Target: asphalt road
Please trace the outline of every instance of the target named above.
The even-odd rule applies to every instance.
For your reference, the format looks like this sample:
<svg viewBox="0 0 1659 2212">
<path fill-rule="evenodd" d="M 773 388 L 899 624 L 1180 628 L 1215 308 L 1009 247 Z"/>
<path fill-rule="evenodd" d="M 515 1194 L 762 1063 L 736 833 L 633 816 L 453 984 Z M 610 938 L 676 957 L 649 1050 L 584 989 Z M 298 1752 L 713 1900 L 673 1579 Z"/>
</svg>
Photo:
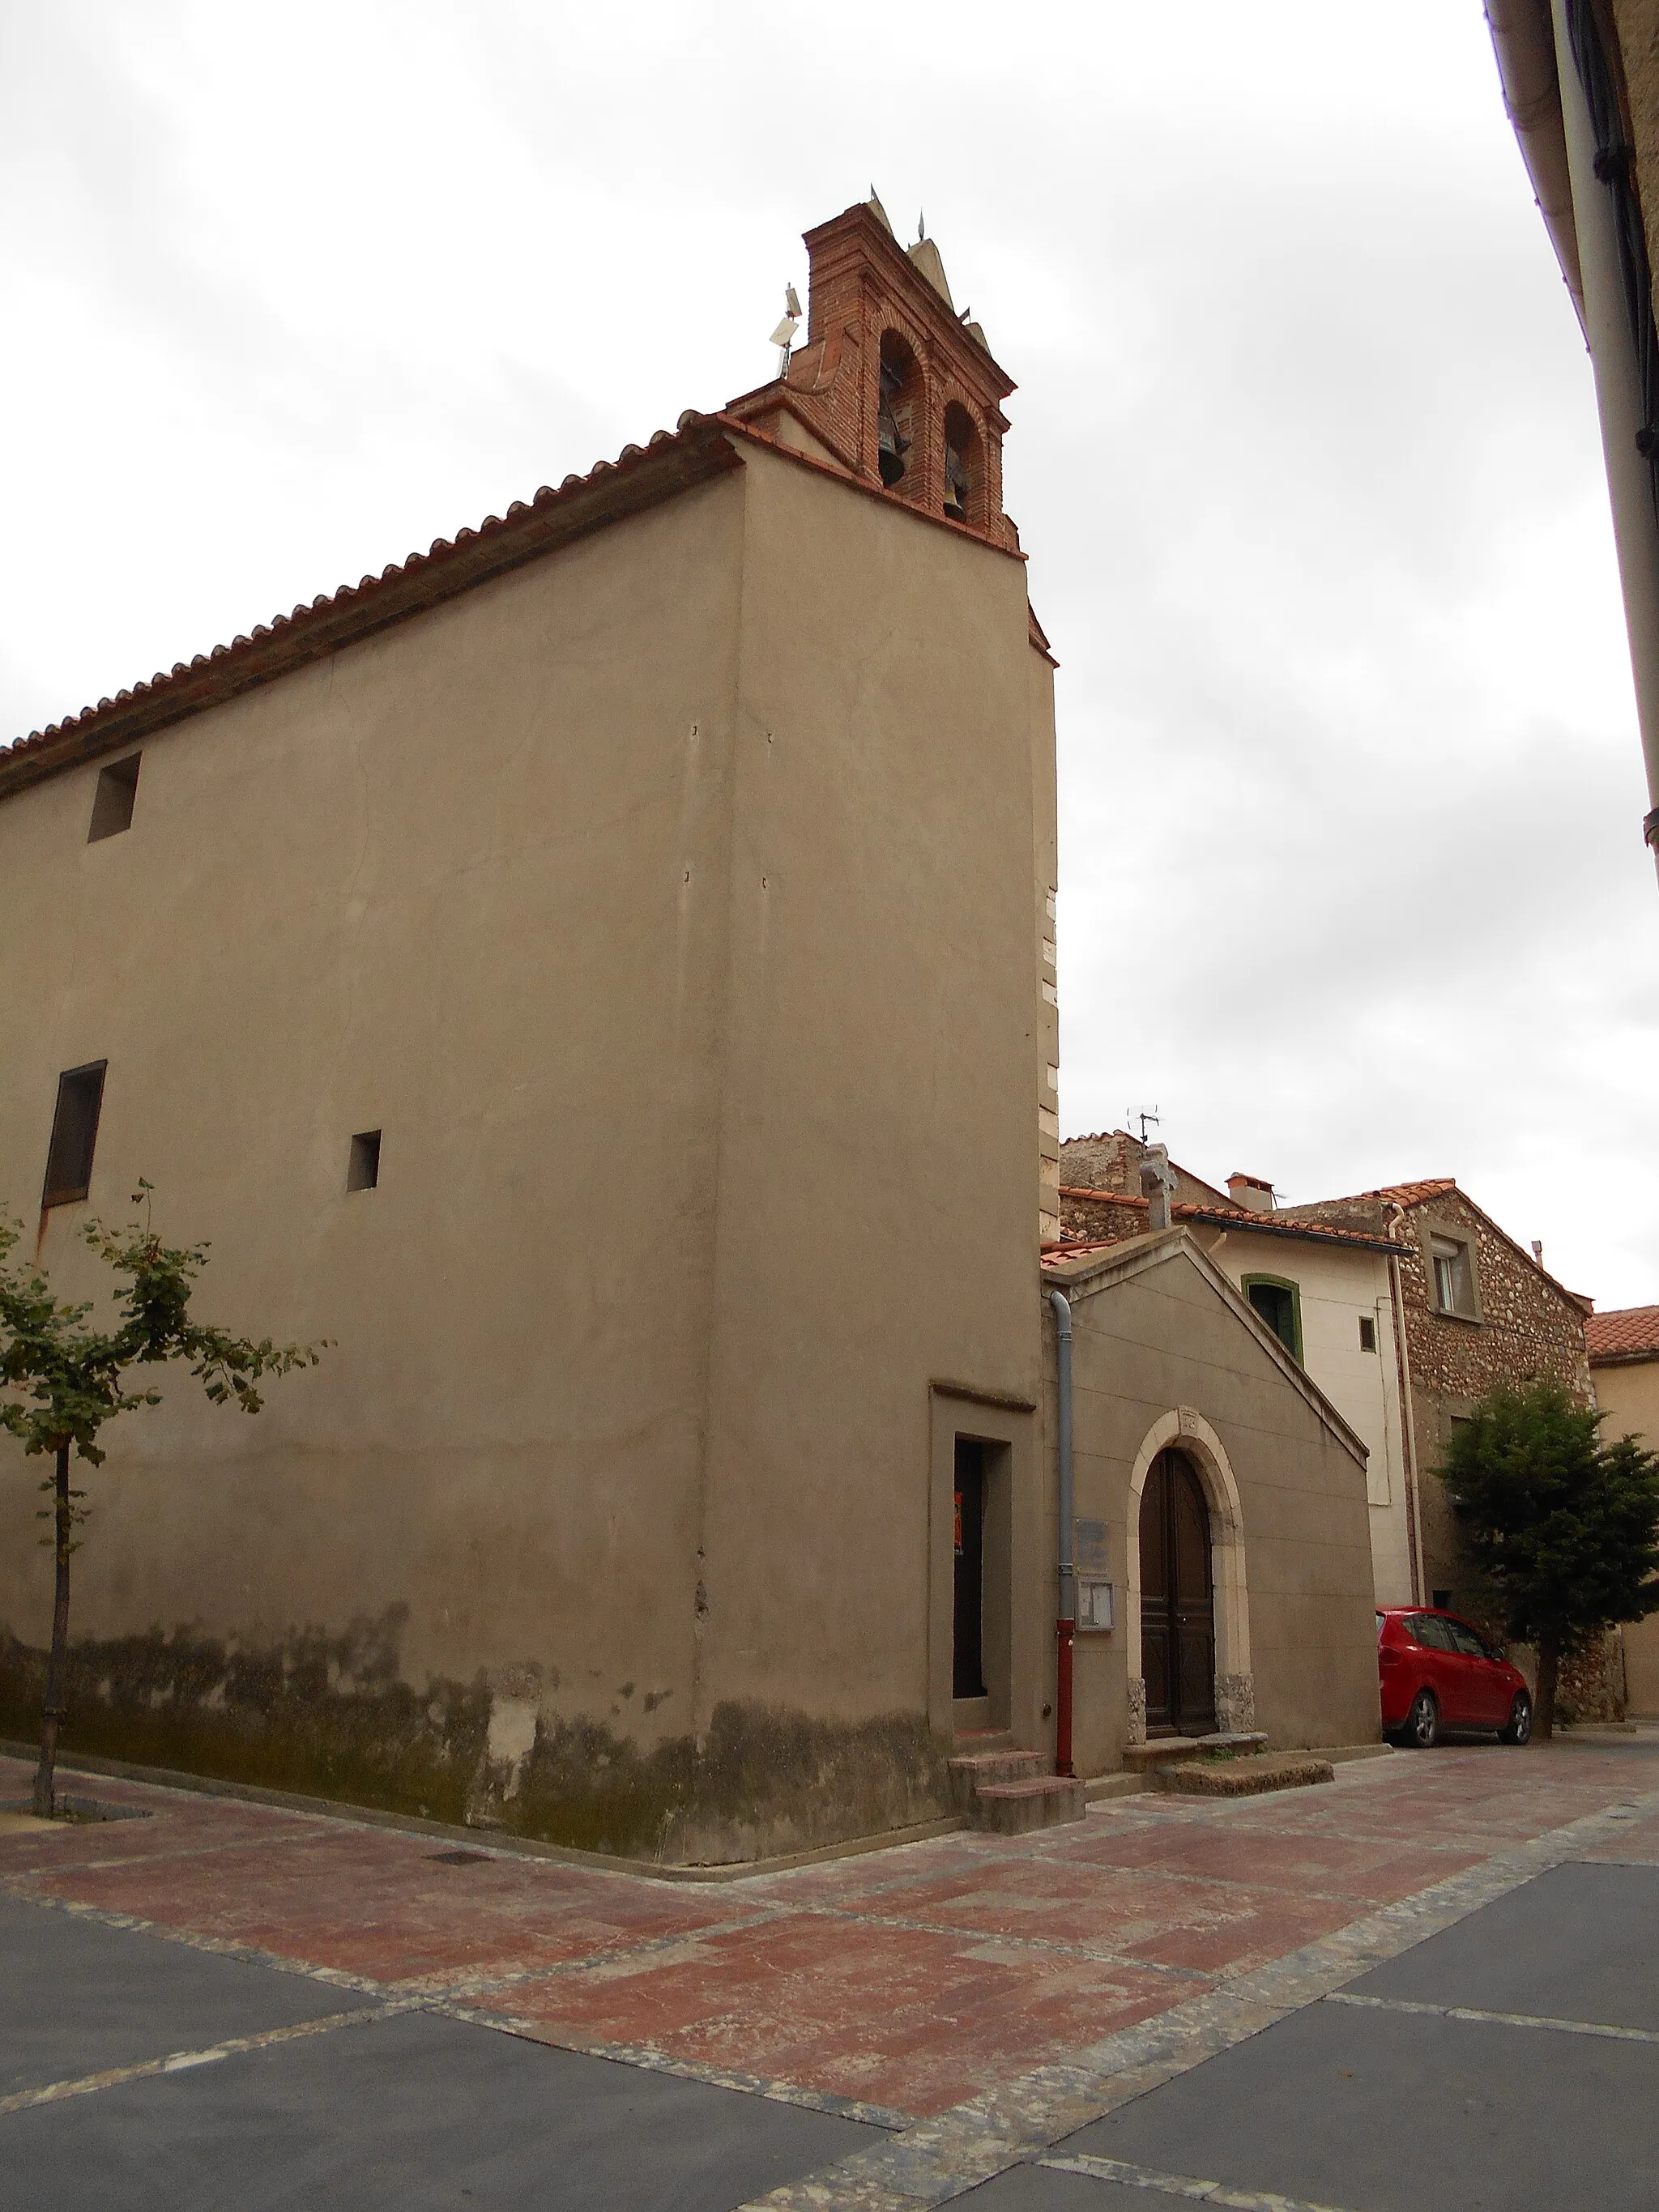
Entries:
<svg viewBox="0 0 1659 2212">
<path fill-rule="evenodd" d="M 574 2212 L 720 2212 L 860 2148 L 881 2131 L 845 2118 L 532 2042 L 414 2008 L 397 2011 L 328 1984 L 29 1905 L 0 1900 L 0 2203 L 9 2212 L 294 2212 L 552 2206 Z M 3 2102 L 52 2083 L 88 2083 L 80 2093 L 6 2112 Z"/>
<path fill-rule="evenodd" d="M 1013 2168 L 958 2201 L 967 2212 L 1148 2212 L 1163 2198 L 1216 2196 L 1229 2207 L 1284 2212 L 1651 2212 L 1659 2203 L 1659 1866 L 1570 1863 L 1554 1869 L 1374 1971 L 1051 2147 L 1041 2162 Z"/>
<path fill-rule="evenodd" d="M 726 2212 L 883 2141 L 880 2128 L 768 2097 L 562 2050 L 323 1978 L 298 1974 L 33 1903 L 0 1899 L 0 2207 L 33 2212 L 186 2212 L 301 2208 L 556 2207 L 565 2212 Z M 1283 2212 L 1310 2205 L 1346 2212 L 1650 2212 L 1659 2201 L 1659 1865 L 1573 1863 L 1556 1866 L 1387 1963 L 952 2200 L 976 2212 L 1144 2212 L 1172 2197 Z M 70 2092 L 29 2101 L 52 2083 Z"/>
</svg>

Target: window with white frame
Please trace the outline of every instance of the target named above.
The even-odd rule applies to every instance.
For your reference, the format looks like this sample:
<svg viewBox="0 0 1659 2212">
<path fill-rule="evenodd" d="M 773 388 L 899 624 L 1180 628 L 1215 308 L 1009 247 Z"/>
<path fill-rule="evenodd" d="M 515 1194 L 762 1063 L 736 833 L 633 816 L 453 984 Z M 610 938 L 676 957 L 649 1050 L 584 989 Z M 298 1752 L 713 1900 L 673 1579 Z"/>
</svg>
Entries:
<svg viewBox="0 0 1659 2212">
<path fill-rule="evenodd" d="M 1468 1241 L 1437 1232 L 1430 1236 L 1434 1304 L 1437 1311 L 1473 1320 L 1479 1318 L 1473 1251 Z"/>
</svg>

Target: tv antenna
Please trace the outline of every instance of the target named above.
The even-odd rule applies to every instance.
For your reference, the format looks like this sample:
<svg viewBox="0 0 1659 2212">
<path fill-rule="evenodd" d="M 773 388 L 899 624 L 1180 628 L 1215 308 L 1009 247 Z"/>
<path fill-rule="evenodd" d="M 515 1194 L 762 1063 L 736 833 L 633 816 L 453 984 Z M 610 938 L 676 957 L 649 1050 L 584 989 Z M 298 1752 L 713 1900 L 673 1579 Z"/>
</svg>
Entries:
<svg viewBox="0 0 1659 2212">
<path fill-rule="evenodd" d="M 795 288 L 790 283 L 786 288 L 786 311 L 769 341 L 779 349 L 779 379 L 787 379 L 793 338 L 798 330 L 802 311 Z"/>
<path fill-rule="evenodd" d="M 1130 1111 L 1126 1115 L 1126 1119 L 1139 1121 L 1139 1140 L 1143 1146 L 1146 1146 L 1148 1125 L 1161 1126 L 1159 1113 L 1155 1106 L 1152 1110 Z"/>
</svg>

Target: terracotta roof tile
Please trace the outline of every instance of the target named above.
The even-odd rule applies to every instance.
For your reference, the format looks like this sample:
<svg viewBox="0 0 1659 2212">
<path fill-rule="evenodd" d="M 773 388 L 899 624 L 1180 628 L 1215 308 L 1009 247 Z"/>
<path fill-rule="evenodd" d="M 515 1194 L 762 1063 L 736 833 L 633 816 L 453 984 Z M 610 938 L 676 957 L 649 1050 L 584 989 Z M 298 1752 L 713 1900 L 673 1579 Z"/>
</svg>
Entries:
<svg viewBox="0 0 1659 2212">
<path fill-rule="evenodd" d="M 1585 1320 L 1585 1346 L 1592 1364 L 1659 1359 L 1659 1304 L 1591 1314 Z"/>
<path fill-rule="evenodd" d="M 1306 1221 L 1241 1206 L 1203 1204 L 1176 1199 L 1171 1205 L 1172 1219 L 1198 1221 L 1225 1228 L 1308 1241 L 1332 1243 L 1385 1252 L 1401 1252 L 1410 1249 L 1386 1237 L 1327 1223 Z M 1060 1199 L 1120 1206 L 1146 1212 L 1150 1201 L 1144 1196 L 1079 1186 L 1060 1185 Z"/>
<path fill-rule="evenodd" d="M 673 433 L 658 429 L 643 446 L 626 444 L 615 462 L 601 459 L 585 476 L 568 475 L 556 489 L 547 485 L 474 528 L 465 527 L 354 585 L 342 586 L 194 657 L 0 749 L 0 793 L 130 743 L 134 737 L 222 702 L 505 571 L 587 530 L 656 502 L 683 486 L 741 465 L 719 417 L 686 411 Z"/>
</svg>

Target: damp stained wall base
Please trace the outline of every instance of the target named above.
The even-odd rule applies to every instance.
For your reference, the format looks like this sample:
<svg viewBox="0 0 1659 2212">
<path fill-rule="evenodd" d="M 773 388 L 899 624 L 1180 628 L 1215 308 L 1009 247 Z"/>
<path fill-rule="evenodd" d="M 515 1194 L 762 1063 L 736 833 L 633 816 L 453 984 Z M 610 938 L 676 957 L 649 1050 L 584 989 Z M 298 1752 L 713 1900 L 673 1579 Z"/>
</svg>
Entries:
<svg viewBox="0 0 1659 2212">
<path fill-rule="evenodd" d="M 421 1690 L 400 1678 L 398 1653 L 405 1609 L 395 1606 L 334 1636 L 307 1627 L 255 1645 L 183 1628 L 71 1644 L 64 1757 L 79 1752 L 511 1833 L 555 1844 L 660 1863 L 730 1864 L 885 1832 L 949 1813 L 946 1755 L 921 1716 L 894 1712 L 850 1723 L 737 1699 L 717 1705 L 704 1739 L 675 1735 L 645 1747 L 599 1720 L 539 1714 L 527 1747 L 514 1759 L 490 1758 L 493 1692 L 488 1680 L 430 1677 Z M 46 1655 L 0 1627 L 0 1734 L 27 1742 L 38 1733 Z"/>
</svg>

